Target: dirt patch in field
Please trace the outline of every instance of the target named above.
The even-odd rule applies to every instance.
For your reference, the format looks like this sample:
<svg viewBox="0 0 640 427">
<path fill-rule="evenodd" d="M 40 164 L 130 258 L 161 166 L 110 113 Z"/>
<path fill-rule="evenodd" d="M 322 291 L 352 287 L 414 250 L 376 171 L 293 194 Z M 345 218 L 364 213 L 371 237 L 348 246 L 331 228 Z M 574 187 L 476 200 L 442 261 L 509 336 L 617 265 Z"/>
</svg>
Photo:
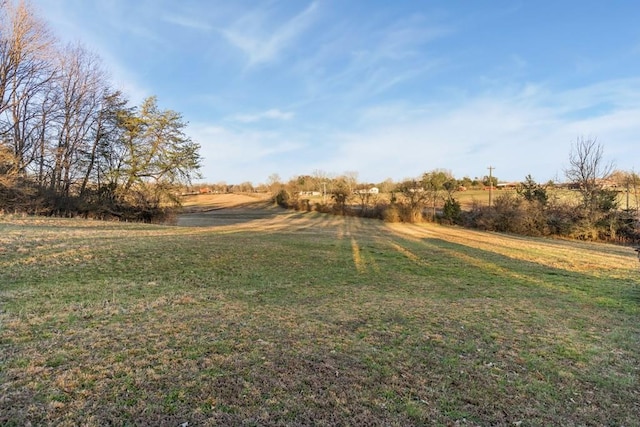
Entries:
<svg viewBox="0 0 640 427">
<path fill-rule="evenodd" d="M 260 206 L 265 207 L 271 205 L 271 198 L 270 194 L 260 193 L 234 194 L 207 194 L 186 196 L 181 200 L 183 207 L 185 213 L 203 212 L 212 210 L 245 207 L 256 207 Z"/>
<path fill-rule="evenodd" d="M 190 196 L 183 201 L 184 210 L 182 214 L 178 216 L 177 225 L 185 227 L 200 227 L 232 225 L 263 220 L 268 220 L 281 215 L 286 215 L 287 211 L 273 204 L 268 195 L 259 194 L 255 195 L 235 194 L 215 194 L 213 195 L 206 195 Z"/>
</svg>

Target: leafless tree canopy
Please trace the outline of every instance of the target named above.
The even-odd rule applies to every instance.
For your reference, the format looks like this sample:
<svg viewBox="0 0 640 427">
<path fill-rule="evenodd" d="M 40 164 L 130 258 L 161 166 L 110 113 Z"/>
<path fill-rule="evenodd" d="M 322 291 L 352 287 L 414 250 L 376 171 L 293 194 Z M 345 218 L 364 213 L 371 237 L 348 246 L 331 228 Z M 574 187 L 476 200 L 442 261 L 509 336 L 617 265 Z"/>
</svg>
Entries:
<svg viewBox="0 0 640 427">
<path fill-rule="evenodd" d="M 586 139 L 581 137 L 577 139 L 571 150 L 569 158 L 569 166 L 565 171 L 565 175 L 569 182 L 577 185 L 582 195 L 585 206 L 589 206 L 593 202 L 598 190 L 602 188 L 603 182 L 612 172 L 614 168 L 613 163 L 604 161 L 602 145 L 594 138 L 590 138 Z"/>
</svg>

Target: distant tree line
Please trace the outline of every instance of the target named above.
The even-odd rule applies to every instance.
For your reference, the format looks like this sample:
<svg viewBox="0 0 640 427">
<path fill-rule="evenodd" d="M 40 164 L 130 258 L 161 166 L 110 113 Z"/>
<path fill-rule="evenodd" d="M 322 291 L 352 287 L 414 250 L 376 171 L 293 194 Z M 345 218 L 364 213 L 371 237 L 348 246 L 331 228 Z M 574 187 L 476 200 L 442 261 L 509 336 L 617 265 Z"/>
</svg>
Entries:
<svg viewBox="0 0 640 427">
<path fill-rule="evenodd" d="M 569 167 L 565 170 L 566 186 L 579 194 L 577 200 L 561 196 L 551 185 L 540 185 L 529 175 L 519 186 L 516 193 L 504 193 L 497 197 L 494 205 L 489 207 L 475 206 L 461 218 L 462 224 L 481 229 L 530 235 L 549 235 L 566 237 L 584 240 L 599 240 L 623 242 L 640 242 L 640 227 L 638 213 L 638 191 L 640 184 L 640 177 L 634 172 L 614 171 L 612 163 L 605 163 L 603 155 L 603 147 L 594 139 L 579 138 L 573 146 L 569 158 Z"/>
<path fill-rule="evenodd" d="M 287 208 L 375 218 L 391 222 L 412 222 L 431 221 L 485 230 L 536 236 L 557 236 L 586 240 L 599 240 L 623 242 L 640 242 L 640 226 L 638 218 L 640 177 L 635 172 L 613 171 L 613 165 L 603 161 L 603 147 L 594 139 L 579 138 L 573 146 L 569 158 L 569 166 L 565 171 L 566 183 L 537 183 L 530 174 L 511 191 L 499 191 L 492 204 L 475 202 L 464 210 L 457 198 L 458 193 L 467 189 L 496 188 L 499 180 L 495 177 L 456 179 L 449 171 L 440 169 L 424 173 L 419 177 L 396 182 L 390 180 L 380 183 L 358 183 L 357 174 L 352 172 L 335 177 L 317 170 L 311 175 L 298 176 L 283 184 L 277 175 L 271 176 L 267 185 L 276 203 Z M 374 193 L 368 191 L 375 187 L 379 192 Z M 568 192 L 579 197 L 567 197 Z M 391 196 L 380 197 L 383 193 Z"/>
<path fill-rule="evenodd" d="M 184 134 L 186 124 L 178 112 L 158 108 L 156 97 L 148 97 L 139 107 L 132 107 L 121 92 L 112 88 L 98 57 L 78 44 L 62 46 L 49 30 L 45 22 L 35 15 L 25 1 L 0 1 L 0 210 L 7 212 L 17 211 L 38 214 L 108 218 L 149 221 L 163 217 L 177 201 L 177 186 L 197 177 L 200 166 L 199 146 Z"/>
</svg>

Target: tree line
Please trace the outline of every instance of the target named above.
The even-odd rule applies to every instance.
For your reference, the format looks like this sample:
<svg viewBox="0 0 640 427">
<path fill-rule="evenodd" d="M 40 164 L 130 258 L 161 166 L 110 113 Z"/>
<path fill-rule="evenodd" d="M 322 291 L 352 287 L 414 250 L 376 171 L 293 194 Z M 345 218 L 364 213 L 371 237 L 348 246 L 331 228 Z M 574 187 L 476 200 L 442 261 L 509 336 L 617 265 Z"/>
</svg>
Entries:
<svg viewBox="0 0 640 427">
<path fill-rule="evenodd" d="M 476 202 L 464 210 L 459 201 L 460 192 L 474 188 L 496 188 L 499 180 L 495 177 L 457 179 L 447 170 L 439 169 L 424 173 L 420 176 L 395 183 L 390 180 L 377 184 L 358 183 L 356 173 L 352 172 L 336 177 L 317 171 L 313 174 L 295 177 L 283 184 L 277 175 L 270 177 L 267 186 L 273 194 L 275 202 L 283 207 L 374 218 L 392 222 L 412 222 L 431 221 L 485 230 L 536 236 L 558 236 L 586 240 L 599 240 L 623 242 L 640 242 L 639 197 L 640 177 L 635 172 L 615 171 L 612 163 L 605 162 L 602 145 L 594 138 L 578 138 L 572 147 L 569 157 L 569 166 L 564 172 L 566 180 L 564 185 L 552 182 L 538 183 L 530 174 L 514 187 L 514 191 L 500 191 L 491 204 Z M 373 187 L 380 191 L 371 193 Z M 391 197 L 381 197 L 385 192 Z"/>
<path fill-rule="evenodd" d="M 163 217 L 177 201 L 176 187 L 197 176 L 200 166 L 199 145 L 184 134 L 186 123 L 178 112 L 159 108 L 156 97 L 149 97 L 138 106 L 131 106 L 123 93 L 113 88 L 99 58 L 79 44 L 62 45 L 43 22 L 24 1 L 0 1 L 0 210 L 67 216 L 83 215 L 99 218 L 114 218 L 149 221 Z"/>
</svg>

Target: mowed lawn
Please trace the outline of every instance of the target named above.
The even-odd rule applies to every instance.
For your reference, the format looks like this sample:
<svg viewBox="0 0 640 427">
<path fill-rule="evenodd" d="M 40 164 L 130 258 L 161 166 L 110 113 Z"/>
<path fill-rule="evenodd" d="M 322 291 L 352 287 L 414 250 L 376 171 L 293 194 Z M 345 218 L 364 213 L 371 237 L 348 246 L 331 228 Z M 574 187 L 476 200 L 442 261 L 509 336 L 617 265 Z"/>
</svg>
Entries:
<svg viewBox="0 0 640 427">
<path fill-rule="evenodd" d="M 64 219 L 0 217 L 0 425 L 153 425 L 182 426 L 247 425 L 337 425 L 346 426 L 473 425 L 539 426 L 544 425 L 640 425 L 640 263 L 629 247 L 500 235 L 432 225 L 406 225 L 247 206 L 198 213 L 180 219 L 179 226 L 125 224 Z"/>
</svg>

